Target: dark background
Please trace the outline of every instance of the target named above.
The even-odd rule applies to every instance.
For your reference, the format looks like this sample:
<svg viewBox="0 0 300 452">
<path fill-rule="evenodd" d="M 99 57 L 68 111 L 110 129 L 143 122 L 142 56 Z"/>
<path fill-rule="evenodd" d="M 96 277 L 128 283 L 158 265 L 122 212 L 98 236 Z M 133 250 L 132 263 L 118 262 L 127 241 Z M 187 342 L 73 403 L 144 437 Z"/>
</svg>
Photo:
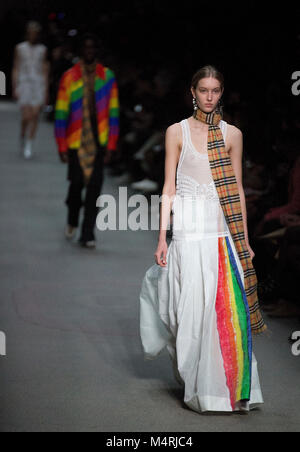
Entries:
<svg viewBox="0 0 300 452">
<path fill-rule="evenodd" d="M 176 7 L 175 2 L 142 0 L 104 2 L 91 0 L 79 2 L 34 0 L 22 1 L 13 0 L 0 5 L 1 40 L 1 67 L 7 70 L 11 63 L 13 46 L 24 38 L 24 26 L 29 19 L 37 19 L 44 27 L 44 42 L 50 46 L 54 45 L 49 36 L 49 25 L 51 21 L 50 13 L 62 13 L 66 16 L 58 21 L 61 30 L 76 29 L 80 31 L 95 31 L 103 41 L 105 54 L 112 61 L 133 59 L 141 65 L 166 65 L 172 67 L 186 82 L 190 82 L 190 75 L 198 68 L 207 63 L 215 64 L 225 75 L 227 92 L 237 88 L 250 99 L 262 101 L 258 109 L 261 110 L 270 88 L 274 85 L 275 95 L 286 100 L 290 97 L 290 73 L 297 69 L 300 55 L 300 33 L 299 29 L 300 7 L 287 2 L 278 4 L 266 2 L 269 8 L 261 9 L 265 2 L 226 2 L 196 1 L 186 0 Z"/>
<path fill-rule="evenodd" d="M 262 150 L 271 148 L 274 133 L 285 117 L 288 122 L 291 117 L 299 114 L 299 98 L 291 93 L 291 74 L 300 68 L 300 33 L 299 29 L 300 7 L 291 3 L 239 2 L 183 1 L 178 5 L 169 1 L 121 1 L 105 2 L 90 0 L 79 2 L 31 0 L 25 1 L 11 0 L 0 5 L 0 28 L 1 44 L 0 69 L 6 73 L 10 73 L 14 46 L 24 39 L 24 26 L 29 19 L 36 19 L 43 24 L 43 42 L 48 46 L 49 52 L 58 45 L 59 40 L 67 42 L 70 47 L 76 48 L 78 37 L 84 31 L 96 32 L 102 41 L 101 56 L 104 63 L 112 67 L 120 78 L 128 64 L 134 64 L 150 75 L 156 68 L 166 68 L 177 77 L 171 97 L 182 96 L 183 91 L 188 89 L 193 72 L 205 64 L 214 64 L 225 76 L 224 106 L 228 114 L 234 115 L 234 103 L 238 102 L 247 109 L 247 120 L 242 123 L 247 146 L 253 149 L 254 144 L 249 135 L 249 123 L 260 139 L 255 145 L 258 158 Z M 183 111 L 179 109 L 176 117 L 176 103 L 172 118 L 181 119 Z M 69 29 L 77 29 L 78 35 L 72 38 L 67 36 Z M 53 22 L 60 36 L 53 35 Z M 234 100 L 236 91 L 239 99 Z"/>
<path fill-rule="evenodd" d="M 148 99 L 143 93 L 140 100 L 132 95 L 136 80 L 152 81 L 159 70 L 167 70 L 166 82 L 170 90 L 157 102 L 149 102 L 148 107 L 157 117 L 163 128 L 191 113 L 190 81 L 195 71 L 206 64 L 214 64 L 225 76 L 225 92 L 223 96 L 225 119 L 243 130 L 245 156 L 249 156 L 257 162 L 277 165 L 278 155 L 273 159 L 274 153 L 279 152 L 278 141 L 284 141 L 283 134 L 293 136 L 292 141 L 299 140 L 300 96 L 292 95 L 292 73 L 300 69 L 300 6 L 290 2 L 219 2 L 186 0 L 177 4 L 167 0 L 120 1 L 104 2 L 97 0 L 87 0 L 83 2 L 32 0 L 22 1 L 12 0 L 0 4 L 0 36 L 1 42 L 0 69 L 7 74 L 8 97 L 11 93 L 10 76 L 14 46 L 23 40 L 26 21 L 33 19 L 38 20 L 43 26 L 42 41 L 48 46 L 50 63 L 53 63 L 53 51 L 59 46 L 65 46 L 65 52 L 76 55 L 80 35 L 87 31 L 95 32 L 101 40 L 100 60 L 115 71 L 119 82 L 121 106 L 122 111 L 139 102 L 146 104 Z M 50 99 L 54 105 L 58 80 L 63 71 L 72 65 L 71 59 L 58 66 L 52 65 L 54 72 Z M 128 82 L 128 75 L 135 69 L 139 75 Z M 121 121 L 121 135 L 126 132 L 126 121 Z M 75 36 L 70 36 L 70 30 L 76 30 Z"/>
</svg>

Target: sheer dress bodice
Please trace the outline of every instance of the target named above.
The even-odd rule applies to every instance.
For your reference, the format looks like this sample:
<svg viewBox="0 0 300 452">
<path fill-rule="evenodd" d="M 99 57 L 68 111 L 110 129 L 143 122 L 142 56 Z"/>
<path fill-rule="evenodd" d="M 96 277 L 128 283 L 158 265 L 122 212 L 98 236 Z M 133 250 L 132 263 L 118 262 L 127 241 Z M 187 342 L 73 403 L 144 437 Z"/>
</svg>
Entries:
<svg viewBox="0 0 300 452">
<path fill-rule="evenodd" d="M 205 154 L 198 152 L 192 142 L 189 121 L 185 119 L 180 122 L 182 129 L 182 149 L 176 173 L 176 195 L 174 200 L 172 209 L 173 213 L 173 239 L 191 238 L 195 239 L 216 236 L 220 237 L 228 235 L 228 229 L 222 208 L 219 201 L 219 198 L 212 175 L 207 150 Z M 227 123 L 221 120 L 219 126 L 223 134 L 224 143 L 226 139 Z"/>
</svg>

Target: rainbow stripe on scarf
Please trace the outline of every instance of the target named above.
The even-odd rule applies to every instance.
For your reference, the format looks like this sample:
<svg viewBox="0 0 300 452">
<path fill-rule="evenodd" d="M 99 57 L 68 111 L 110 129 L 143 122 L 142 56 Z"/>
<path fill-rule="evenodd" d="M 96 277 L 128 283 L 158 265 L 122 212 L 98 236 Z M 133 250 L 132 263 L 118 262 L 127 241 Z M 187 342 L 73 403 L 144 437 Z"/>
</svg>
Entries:
<svg viewBox="0 0 300 452">
<path fill-rule="evenodd" d="M 252 363 L 252 340 L 250 314 L 246 294 L 240 276 L 234 255 L 228 237 L 219 237 L 219 272 L 216 302 L 217 324 L 220 339 L 220 343 L 227 385 L 229 390 L 232 409 L 234 410 L 236 402 L 240 400 L 250 400 Z"/>
<path fill-rule="evenodd" d="M 79 149 L 81 143 L 83 99 L 83 77 L 80 63 L 78 63 L 63 74 L 60 82 L 56 104 L 55 113 L 55 134 L 58 147 L 60 153 L 66 152 L 68 148 L 73 149 Z M 102 146 L 106 146 L 110 150 L 116 150 L 117 143 L 119 132 L 119 111 L 118 90 L 114 72 L 110 69 L 99 64 L 97 64 L 94 89 L 96 102 L 99 142 Z"/>
</svg>

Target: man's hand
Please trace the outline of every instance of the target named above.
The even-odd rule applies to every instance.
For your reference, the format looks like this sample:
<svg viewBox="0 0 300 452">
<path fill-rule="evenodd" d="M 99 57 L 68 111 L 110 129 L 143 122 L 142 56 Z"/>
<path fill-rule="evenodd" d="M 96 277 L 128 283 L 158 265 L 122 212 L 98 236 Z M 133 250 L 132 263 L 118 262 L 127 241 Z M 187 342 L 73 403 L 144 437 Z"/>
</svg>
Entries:
<svg viewBox="0 0 300 452">
<path fill-rule="evenodd" d="M 59 153 L 59 155 L 61 162 L 66 163 L 68 163 L 68 155 L 65 151 L 64 153 Z"/>
<path fill-rule="evenodd" d="M 110 164 L 112 160 L 112 152 L 106 149 L 104 155 L 104 159 L 103 161 L 105 165 Z"/>
</svg>

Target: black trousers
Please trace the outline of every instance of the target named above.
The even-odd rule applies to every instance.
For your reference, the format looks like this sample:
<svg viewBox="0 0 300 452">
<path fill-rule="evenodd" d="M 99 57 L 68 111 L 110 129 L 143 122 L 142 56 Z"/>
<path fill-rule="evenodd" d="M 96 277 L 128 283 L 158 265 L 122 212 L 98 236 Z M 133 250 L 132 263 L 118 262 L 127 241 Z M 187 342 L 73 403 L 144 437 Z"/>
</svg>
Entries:
<svg viewBox="0 0 300 452">
<path fill-rule="evenodd" d="M 76 150 L 72 149 L 68 149 L 68 179 L 70 182 L 67 197 L 65 202 L 68 207 L 68 224 L 74 227 L 78 227 L 79 223 L 79 218 L 81 207 L 84 207 L 84 216 L 81 228 L 81 233 L 80 240 L 85 241 L 94 240 L 95 237 L 94 232 L 98 210 L 96 206 L 96 201 L 100 194 L 102 189 L 104 168 L 103 162 L 104 152 L 105 148 L 99 146 L 97 152 L 94 163 L 94 168 L 87 186 L 84 201 L 82 198 L 82 192 L 85 187 L 83 173 Z"/>
</svg>

